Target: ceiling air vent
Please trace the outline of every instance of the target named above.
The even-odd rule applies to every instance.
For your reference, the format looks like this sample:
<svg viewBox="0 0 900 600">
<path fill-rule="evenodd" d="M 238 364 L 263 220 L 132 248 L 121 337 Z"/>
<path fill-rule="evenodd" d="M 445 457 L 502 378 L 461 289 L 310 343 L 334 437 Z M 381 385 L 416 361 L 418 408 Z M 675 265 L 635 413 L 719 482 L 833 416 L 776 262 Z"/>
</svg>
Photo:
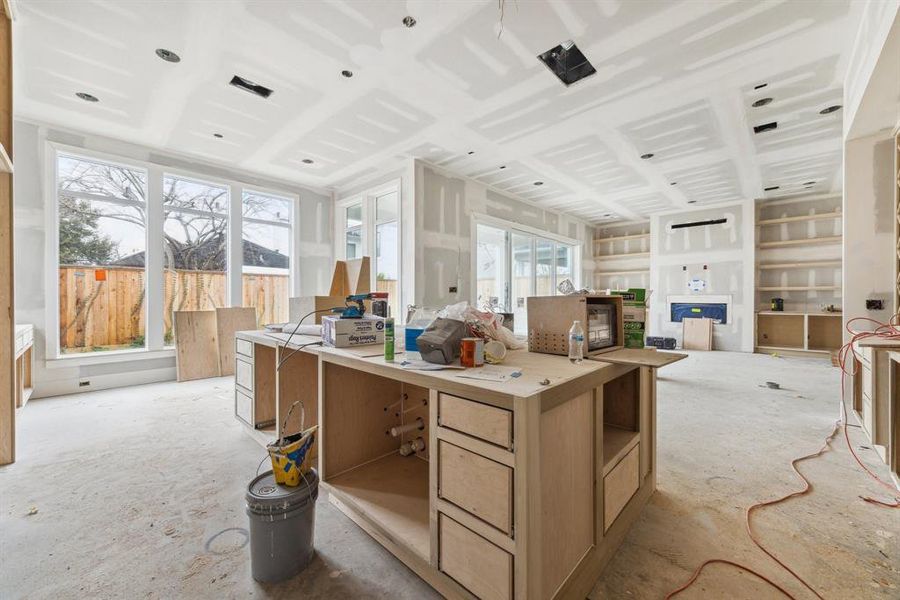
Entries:
<svg viewBox="0 0 900 600">
<path fill-rule="evenodd" d="M 692 222 L 671 225 L 671 229 L 676 229 L 697 227 L 711 225 L 722 224 L 727 222 L 727 218 L 721 218 L 717 219 L 708 220 Z"/>
<path fill-rule="evenodd" d="M 778 185 L 774 186 L 766 187 L 765 186 L 764 191 L 769 192 L 767 191 L 772 191 L 780 189 L 780 186 L 776 186 Z"/>
<path fill-rule="evenodd" d="M 538 58 L 567 86 L 596 73 L 595 69 L 573 41 L 569 40 L 539 55 Z"/>
<path fill-rule="evenodd" d="M 777 122 L 771 122 L 767 123 L 753 127 L 754 133 L 757 134 L 767 131 L 777 129 Z"/>
<path fill-rule="evenodd" d="M 235 75 L 229 83 L 231 85 L 264 98 L 268 98 L 273 93 L 272 89 L 266 87 L 236 75 Z"/>
</svg>

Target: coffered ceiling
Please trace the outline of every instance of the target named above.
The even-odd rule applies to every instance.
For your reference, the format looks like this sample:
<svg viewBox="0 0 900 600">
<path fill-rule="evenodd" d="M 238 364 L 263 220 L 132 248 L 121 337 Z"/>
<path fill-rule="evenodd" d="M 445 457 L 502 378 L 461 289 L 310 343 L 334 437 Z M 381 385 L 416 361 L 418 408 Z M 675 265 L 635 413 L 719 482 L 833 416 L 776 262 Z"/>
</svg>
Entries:
<svg viewBox="0 0 900 600">
<path fill-rule="evenodd" d="M 393 168 L 406 157 L 421 158 L 523 198 L 597 222 L 645 218 L 651 213 L 689 205 L 840 190 L 842 110 L 820 115 L 823 109 L 841 104 L 844 70 L 855 27 L 854 8 L 848 1 L 631 1 L 619 0 L 475 1 L 455 0 L 275 2 L 271 1 L 144 2 L 20 0 L 15 45 L 16 113 L 22 117 L 112 137 L 319 188 L 341 188 Z M 566 88 L 535 56 L 567 40 L 573 40 L 597 69 L 595 74 Z M 274 90 L 267 100 L 227 84 L 235 74 Z M 182 61 L 170 64 L 154 54 L 159 47 L 177 53 Z M 752 127 L 774 122 L 778 128 L 755 134 Z M 76 92 L 92 93 L 100 102 L 85 102 Z M 417 19 L 414 28 L 403 25 L 406 15 Z"/>
</svg>

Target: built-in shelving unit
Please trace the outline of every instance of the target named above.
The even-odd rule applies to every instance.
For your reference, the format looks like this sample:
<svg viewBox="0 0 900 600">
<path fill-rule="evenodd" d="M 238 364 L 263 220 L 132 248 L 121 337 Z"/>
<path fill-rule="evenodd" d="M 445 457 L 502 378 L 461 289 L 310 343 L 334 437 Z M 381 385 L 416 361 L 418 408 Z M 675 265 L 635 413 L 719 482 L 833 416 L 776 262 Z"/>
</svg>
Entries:
<svg viewBox="0 0 900 600">
<path fill-rule="evenodd" d="M 594 273 L 594 288 L 599 289 L 626 289 L 630 287 L 648 287 L 650 270 L 650 234 L 648 222 L 613 225 L 599 229 L 593 241 L 593 247 L 595 268 Z"/>
<path fill-rule="evenodd" d="M 842 331 L 841 246 L 842 216 L 840 195 L 812 195 L 759 203 L 757 207 L 757 261 L 756 284 L 757 304 L 756 327 L 756 349 L 763 352 L 781 351 L 827 354 L 841 347 Z M 784 311 L 771 311 L 773 298 L 782 298 Z"/>
</svg>

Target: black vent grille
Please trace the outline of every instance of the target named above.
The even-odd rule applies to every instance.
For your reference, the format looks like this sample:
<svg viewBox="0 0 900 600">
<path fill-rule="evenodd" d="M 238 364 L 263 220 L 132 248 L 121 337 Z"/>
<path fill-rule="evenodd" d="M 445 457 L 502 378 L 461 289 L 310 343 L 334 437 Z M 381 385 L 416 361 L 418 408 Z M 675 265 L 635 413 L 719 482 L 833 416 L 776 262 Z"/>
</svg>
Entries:
<svg viewBox="0 0 900 600">
<path fill-rule="evenodd" d="M 273 92 L 273 90 L 242 77 L 235 75 L 229 83 L 231 85 L 264 98 L 268 98 Z"/>
</svg>

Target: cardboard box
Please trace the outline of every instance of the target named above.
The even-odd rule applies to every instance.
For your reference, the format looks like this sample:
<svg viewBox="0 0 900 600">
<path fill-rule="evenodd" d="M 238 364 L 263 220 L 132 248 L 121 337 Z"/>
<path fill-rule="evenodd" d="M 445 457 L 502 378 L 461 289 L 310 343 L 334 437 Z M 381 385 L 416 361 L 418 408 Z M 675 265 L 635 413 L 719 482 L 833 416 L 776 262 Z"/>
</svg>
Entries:
<svg viewBox="0 0 900 600">
<path fill-rule="evenodd" d="M 337 316 L 325 316 L 322 320 L 322 337 L 325 345 L 340 348 L 384 343 L 384 319 L 380 317 L 368 316 L 358 319 L 344 319 Z"/>
<path fill-rule="evenodd" d="M 644 339 L 645 329 L 625 329 L 625 335 L 624 348 L 636 348 L 640 349 L 644 348 Z"/>
<path fill-rule="evenodd" d="M 646 289 L 642 288 L 630 288 L 627 290 L 612 290 L 608 293 L 612 295 L 617 295 L 622 296 L 624 301 L 627 303 L 631 302 L 643 305 L 646 301 Z"/>
<path fill-rule="evenodd" d="M 627 322 L 632 321 L 644 323 L 646 320 L 646 308 L 642 306 L 638 306 L 626 304 L 623 307 L 623 320 Z"/>
</svg>

